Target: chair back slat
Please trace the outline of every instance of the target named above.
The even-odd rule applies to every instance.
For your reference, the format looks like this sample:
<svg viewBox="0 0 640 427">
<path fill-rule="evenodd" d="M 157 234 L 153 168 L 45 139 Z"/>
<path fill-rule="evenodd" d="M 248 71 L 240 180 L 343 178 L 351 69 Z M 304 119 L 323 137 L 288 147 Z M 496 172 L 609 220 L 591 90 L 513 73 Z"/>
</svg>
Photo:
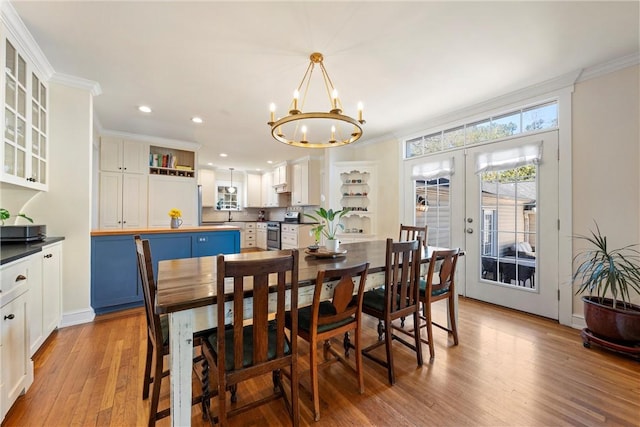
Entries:
<svg viewBox="0 0 640 427">
<path fill-rule="evenodd" d="M 348 268 L 319 271 L 317 275 L 313 306 L 312 319 L 317 319 L 317 326 L 321 325 L 332 324 L 354 316 L 359 310 L 361 306 L 369 263 L 364 263 Z M 329 301 L 333 307 L 335 312 L 331 314 L 319 314 L 320 300 L 324 282 L 334 280 L 338 278 L 338 281 L 332 285 L 332 295 Z M 354 280 L 355 276 L 359 276 L 357 287 L 358 291 L 354 299 L 354 291 L 356 288 L 356 284 Z"/>
<path fill-rule="evenodd" d="M 400 224 L 399 241 L 407 241 L 416 240 L 419 236 L 422 240 L 423 246 L 427 246 L 428 229 L 428 225 L 422 226 L 413 226 Z"/>
<path fill-rule="evenodd" d="M 418 304 L 419 292 L 418 284 L 420 269 L 421 247 L 422 241 L 420 236 L 416 240 L 408 241 L 395 242 L 391 239 L 387 239 L 386 248 L 385 291 L 385 303 L 390 307 L 388 311 L 392 313 L 414 307 Z"/>
<path fill-rule="evenodd" d="M 160 317 L 155 311 L 156 287 L 154 276 L 150 245 L 149 241 L 146 239 L 143 240 L 139 235 L 135 235 L 134 239 L 136 247 L 138 267 L 140 275 L 144 300 L 145 306 L 145 310 L 150 337 L 156 345 L 163 347 Z"/>
</svg>

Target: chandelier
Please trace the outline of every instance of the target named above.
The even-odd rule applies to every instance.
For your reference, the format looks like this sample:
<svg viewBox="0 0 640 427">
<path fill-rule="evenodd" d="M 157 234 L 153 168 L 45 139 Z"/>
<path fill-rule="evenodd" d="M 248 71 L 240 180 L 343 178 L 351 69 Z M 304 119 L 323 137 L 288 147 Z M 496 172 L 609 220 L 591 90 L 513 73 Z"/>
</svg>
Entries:
<svg viewBox="0 0 640 427">
<path fill-rule="evenodd" d="M 321 53 L 315 52 L 310 55 L 310 63 L 298 87 L 294 92 L 288 115 L 281 118 L 275 119 L 275 104 L 270 104 L 270 121 L 266 123 L 271 127 L 271 134 L 277 140 L 288 145 L 309 148 L 322 148 L 346 145 L 357 141 L 362 135 L 362 126 L 365 122 L 362 117 L 363 106 L 361 102 L 357 103 L 358 116 L 357 120 L 342 113 L 342 105 L 337 92 L 323 64 L 323 57 Z M 303 112 L 305 102 L 309 93 L 311 78 L 317 64 L 320 68 L 330 107 L 328 112 Z"/>
</svg>

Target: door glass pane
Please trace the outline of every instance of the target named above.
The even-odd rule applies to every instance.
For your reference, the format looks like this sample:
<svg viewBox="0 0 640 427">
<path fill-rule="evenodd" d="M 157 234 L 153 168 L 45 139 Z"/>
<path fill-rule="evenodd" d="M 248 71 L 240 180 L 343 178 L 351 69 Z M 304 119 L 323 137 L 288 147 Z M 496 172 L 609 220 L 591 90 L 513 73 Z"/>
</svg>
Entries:
<svg viewBox="0 0 640 427">
<path fill-rule="evenodd" d="M 12 76 L 16 76 L 16 50 L 8 40 L 6 43 L 6 65 L 7 70 Z"/>
<path fill-rule="evenodd" d="M 39 162 L 38 158 L 34 157 L 32 157 L 31 173 L 31 177 L 35 179 L 37 183 L 38 182 L 39 182 L 38 176 L 39 170 Z"/>
<path fill-rule="evenodd" d="M 39 80 L 35 74 L 32 74 L 32 97 L 35 101 L 39 101 L 40 97 L 39 96 L 39 89 L 40 85 Z"/>
<path fill-rule="evenodd" d="M 26 63 L 24 59 L 19 55 L 18 56 L 18 75 L 17 73 L 19 83 L 24 87 L 26 87 L 27 74 L 26 71 Z"/>
<path fill-rule="evenodd" d="M 40 128 L 41 132 L 46 133 L 46 113 L 44 109 L 40 109 Z"/>
<path fill-rule="evenodd" d="M 536 254 L 535 250 L 537 233 L 536 228 L 537 209 L 536 204 L 537 194 L 536 165 L 527 165 L 518 168 L 494 172 L 486 172 L 481 175 L 481 209 L 482 215 L 480 247 L 481 265 L 481 279 L 491 281 L 500 282 L 504 285 L 518 287 L 535 288 Z"/>
<path fill-rule="evenodd" d="M 16 105 L 16 83 L 11 77 L 7 76 L 5 86 L 5 101 L 6 105 L 10 106 L 10 107 L 15 109 Z"/>
<path fill-rule="evenodd" d="M 25 90 L 21 87 L 19 87 L 18 90 L 17 107 L 17 111 L 20 116 L 25 117 L 26 117 L 26 94 Z"/>
<path fill-rule="evenodd" d="M 39 128 L 39 109 L 37 104 L 34 100 L 32 103 L 32 126 L 36 128 Z"/>
<path fill-rule="evenodd" d="M 20 149 L 17 149 L 16 156 L 16 173 L 15 175 L 19 177 L 26 177 L 25 173 L 26 173 L 26 152 Z"/>
<path fill-rule="evenodd" d="M 40 103 L 42 106 L 42 107 L 46 108 L 47 104 L 47 100 L 46 87 L 41 82 L 40 89 Z"/>
<path fill-rule="evenodd" d="M 429 246 L 450 247 L 450 184 L 448 178 L 439 178 L 431 180 L 417 180 L 415 186 L 415 198 L 416 202 L 415 223 L 418 226 L 428 225 L 428 230 L 427 242 Z"/>
<path fill-rule="evenodd" d="M 558 106 L 556 102 L 548 104 L 534 107 L 522 112 L 522 124 L 526 132 L 530 132 L 554 127 L 558 127 Z"/>
<path fill-rule="evenodd" d="M 40 142 L 39 146 L 40 152 L 40 157 L 46 160 L 47 155 L 47 151 L 46 138 L 44 135 L 40 135 Z"/>
<path fill-rule="evenodd" d="M 44 161 L 40 161 L 40 171 L 39 182 L 46 184 L 46 162 Z"/>
<path fill-rule="evenodd" d="M 24 120 L 20 118 L 18 118 L 17 123 L 17 139 L 16 141 L 18 145 L 19 146 L 24 148 L 26 145 L 26 124 Z"/>
<path fill-rule="evenodd" d="M 15 175 L 15 147 L 12 145 L 5 142 L 4 147 L 4 172 L 11 175 Z"/>
<path fill-rule="evenodd" d="M 32 149 L 32 153 L 37 156 L 40 152 L 40 140 L 38 132 L 36 130 L 32 130 L 32 143 L 31 145 Z"/>
<path fill-rule="evenodd" d="M 15 115 L 10 109 L 5 109 L 5 138 L 11 141 L 15 141 L 15 136 L 16 120 Z"/>
</svg>

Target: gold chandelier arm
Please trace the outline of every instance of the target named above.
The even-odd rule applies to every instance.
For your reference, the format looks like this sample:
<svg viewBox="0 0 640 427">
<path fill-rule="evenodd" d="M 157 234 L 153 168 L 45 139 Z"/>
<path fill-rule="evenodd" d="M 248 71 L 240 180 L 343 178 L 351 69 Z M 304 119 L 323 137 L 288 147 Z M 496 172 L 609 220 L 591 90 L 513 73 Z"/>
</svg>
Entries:
<svg viewBox="0 0 640 427">
<path fill-rule="evenodd" d="M 333 105 L 332 93 L 335 89 L 328 73 L 322 62 L 320 62 L 320 66 L 323 76 L 323 78 L 327 92 L 328 98 L 332 109 L 338 109 L 340 112 L 342 109 L 342 105 L 338 96 L 336 99 L 336 106 Z"/>
</svg>

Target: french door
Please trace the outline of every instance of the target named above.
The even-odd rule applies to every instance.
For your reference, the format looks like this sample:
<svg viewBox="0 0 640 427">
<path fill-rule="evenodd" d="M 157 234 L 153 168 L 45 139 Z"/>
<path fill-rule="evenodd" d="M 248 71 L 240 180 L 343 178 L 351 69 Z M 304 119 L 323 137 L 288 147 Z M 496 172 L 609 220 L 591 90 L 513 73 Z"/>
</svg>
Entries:
<svg viewBox="0 0 640 427">
<path fill-rule="evenodd" d="M 467 149 L 465 165 L 465 230 L 466 296 L 558 320 L 558 163 L 557 159 L 558 145 L 557 130 Z"/>
<path fill-rule="evenodd" d="M 458 294 L 558 320 L 558 136 L 555 130 L 439 154 L 407 162 L 405 169 L 405 182 L 412 183 L 412 197 L 407 199 L 404 221 L 429 226 L 429 245 L 459 247 L 465 251 L 458 264 Z"/>
</svg>

